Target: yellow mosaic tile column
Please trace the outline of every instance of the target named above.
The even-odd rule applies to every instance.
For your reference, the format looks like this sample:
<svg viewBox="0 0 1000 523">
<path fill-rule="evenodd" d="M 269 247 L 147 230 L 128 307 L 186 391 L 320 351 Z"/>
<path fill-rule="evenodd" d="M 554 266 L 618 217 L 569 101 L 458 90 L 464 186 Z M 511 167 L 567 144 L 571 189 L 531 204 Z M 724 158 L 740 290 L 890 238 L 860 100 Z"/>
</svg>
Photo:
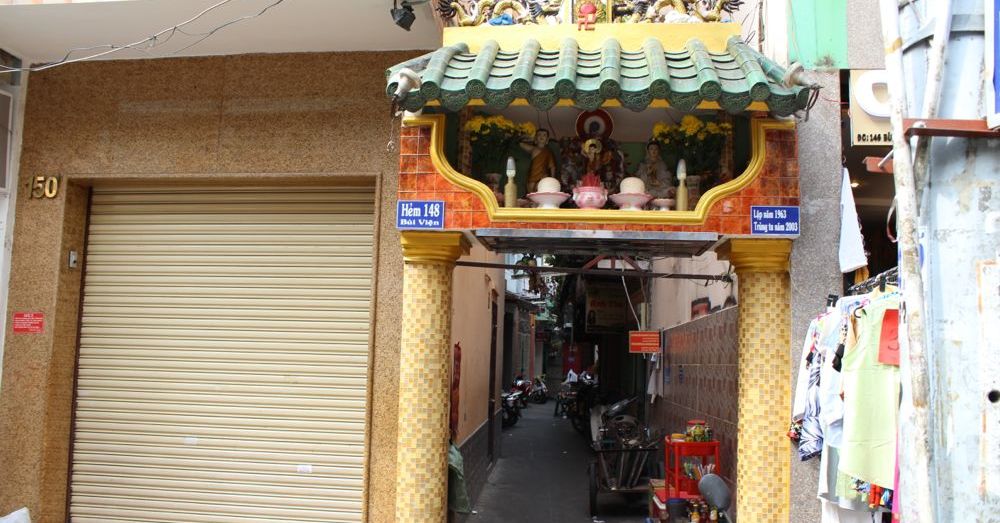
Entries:
<svg viewBox="0 0 1000 523">
<path fill-rule="evenodd" d="M 443 523 L 447 516 L 447 448 L 449 439 L 452 275 L 455 260 L 469 251 L 469 243 L 460 232 L 427 232 L 407 231 L 401 233 L 404 260 L 397 454 L 396 521 L 416 523 Z"/>
<path fill-rule="evenodd" d="M 736 503 L 739 520 L 760 523 L 787 523 L 789 519 L 790 489 L 790 462 L 789 441 L 786 435 L 791 406 L 790 303 L 789 257 L 791 250 L 791 239 L 733 239 L 720 250 L 720 255 L 731 260 L 737 274 L 739 290 L 738 414 L 737 483 Z"/>
</svg>

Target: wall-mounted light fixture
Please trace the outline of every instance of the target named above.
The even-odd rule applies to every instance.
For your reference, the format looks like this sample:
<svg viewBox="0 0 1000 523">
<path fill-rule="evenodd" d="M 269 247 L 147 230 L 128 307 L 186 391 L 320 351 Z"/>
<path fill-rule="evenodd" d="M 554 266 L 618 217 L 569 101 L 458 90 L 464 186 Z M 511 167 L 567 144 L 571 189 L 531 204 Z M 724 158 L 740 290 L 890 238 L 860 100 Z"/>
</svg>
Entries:
<svg viewBox="0 0 1000 523">
<path fill-rule="evenodd" d="M 402 2 L 393 1 L 393 7 L 390 11 L 393 22 L 402 29 L 409 31 L 416 17 L 414 13 L 413 6 L 425 3 L 430 0 L 402 0 Z"/>
</svg>

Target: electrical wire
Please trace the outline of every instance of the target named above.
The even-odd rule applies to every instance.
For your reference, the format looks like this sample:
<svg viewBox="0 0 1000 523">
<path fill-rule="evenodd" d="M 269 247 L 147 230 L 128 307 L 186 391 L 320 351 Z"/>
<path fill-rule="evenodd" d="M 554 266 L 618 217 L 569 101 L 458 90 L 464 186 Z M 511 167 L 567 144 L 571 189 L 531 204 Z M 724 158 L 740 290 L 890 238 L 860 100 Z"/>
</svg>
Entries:
<svg viewBox="0 0 1000 523">
<path fill-rule="evenodd" d="M 202 42 L 219 31 L 231 25 L 247 20 L 261 16 L 271 9 L 286 1 L 284 0 L 275 0 L 256 13 L 239 17 L 224 23 L 206 32 L 194 33 L 185 31 L 181 28 L 198 20 L 210 12 L 234 1 L 235 0 L 222 0 L 202 10 L 194 16 L 183 22 L 160 31 L 148 37 L 129 44 L 105 44 L 93 46 L 72 48 L 59 60 L 32 67 L 12 67 L 0 65 L 0 74 L 18 72 L 36 72 L 67 64 L 95 59 L 128 49 L 139 51 L 148 54 L 148 50 L 164 45 L 178 32 L 187 36 L 199 36 L 203 37 L 193 43 L 171 53 L 178 54 Z M 75 58 L 70 58 L 74 53 L 97 50 L 106 49 L 102 51 Z"/>
<path fill-rule="evenodd" d="M 187 46 L 173 52 L 172 54 L 177 54 L 186 50 L 202 42 L 213 35 L 217 32 L 231 25 L 247 20 L 259 17 L 266 13 L 270 9 L 284 2 L 286 0 L 276 0 L 269 4 L 256 13 L 244 16 L 231 20 L 204 33 L 198 34 L 187 33 L 178 28 L 178 31 L 190 36 L 202 36 L 202 38 Z"/>
<path fill-rule="evenodd" d="M 746 27 L 746 23 L 749 19 L 756 24 L 758 23 L 759 19 L 761 5 L 758 1 L 753 8 L 747 11 L 740 23 L 741 27 Z M 757 29 L 750 29 L 744 41 L 745 44 L 750 45 L 757 36 Z"/>
<path fill-rule="evenodd" d="M 643 327 L 640 322 L 639 318 L 632 303 L 631 296 L 629 295 L 626 280 L 624 275 L 621 276 L 622 282 L 624 288 L 626 300 L 632 313 L 637 326 L 640 330 Z"/>
</svg>

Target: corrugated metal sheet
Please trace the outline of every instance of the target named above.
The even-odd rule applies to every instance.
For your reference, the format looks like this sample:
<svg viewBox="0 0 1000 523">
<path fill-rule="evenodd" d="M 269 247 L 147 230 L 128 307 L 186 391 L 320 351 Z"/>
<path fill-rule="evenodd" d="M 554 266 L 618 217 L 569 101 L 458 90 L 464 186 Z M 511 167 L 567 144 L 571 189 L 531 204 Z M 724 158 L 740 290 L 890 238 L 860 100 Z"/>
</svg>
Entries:
<svg viewBox="0 0 1000 523">
<path fill-rule="evenodd" d="M 352 521 L 361 520 L 374 208 L 372 189 L 222 189 L 200 188 L 95 189 L 88 240 L 73 454 L 70 515 L 73 521 L 231 522 Z"/>
</svg>

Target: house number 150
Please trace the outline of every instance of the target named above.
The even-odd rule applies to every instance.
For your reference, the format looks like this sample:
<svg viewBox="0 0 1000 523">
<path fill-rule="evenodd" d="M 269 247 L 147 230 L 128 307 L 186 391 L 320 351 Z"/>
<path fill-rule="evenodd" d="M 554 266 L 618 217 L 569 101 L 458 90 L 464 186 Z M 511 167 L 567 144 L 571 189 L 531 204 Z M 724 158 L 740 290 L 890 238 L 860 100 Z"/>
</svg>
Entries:
<svg viewBox="0 0 1000 523">
<path fill-rule="evenodd" d="M 30 197 L 34 199 L 50 198 L 54 198 L 57 196 L 59 188 L 59 178 L 52 176 L 47 177 L 43 176 L 36 176 L 32 182 Z"/>
</svg>

